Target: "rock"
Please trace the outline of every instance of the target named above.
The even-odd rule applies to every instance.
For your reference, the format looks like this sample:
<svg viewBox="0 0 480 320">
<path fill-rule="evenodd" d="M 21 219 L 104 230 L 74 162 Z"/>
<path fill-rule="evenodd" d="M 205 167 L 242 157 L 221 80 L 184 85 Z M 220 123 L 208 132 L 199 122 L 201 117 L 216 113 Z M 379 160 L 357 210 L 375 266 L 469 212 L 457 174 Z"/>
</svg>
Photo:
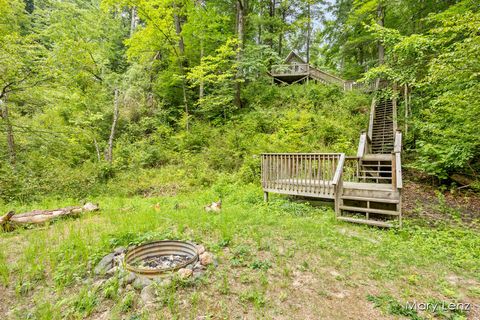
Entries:
<svg viewBox="0 0 480 320">
<path fill-rule="evenodd" d="M 199 262 L 201 261 L 199 261 L 196 263 L 195 264 L 193 268 L 195 270 L 202 270 L 206 268 Z"/>
<path fill-rule="evenodd" d="M 105 274 L 110 277 L 116 274 L 119 269 L 118 266 L 113 266 L 115 267 L 110 268 Z"/>
<path fill-rule="evenodd" d="M 137 276 L 135 273 L 131 272 L 129 272 L 127 276 L 125 278 L 125 283 L 128 284 L 126 285 L 131 284 L 136 280 Z"/>
<path fill-rule="evenodd" d="M 103 279 L 100 280 L 96 281 L 93 284 L 93 289 L 96 290 L 97 290 L 107 281 Z"/>
<path fill-rule="evenodd" d="M 131 286 L 130 284 L 126 286 L 125 290 L 126 292 L 131 291 L 134 289 L 132 285 Z"/>
<path fill-rule="evenodd" d="M 95 268 L 94 271 L 96 275 L 99 275 L 104 274 L 113 267 L 113 265 L 114 253 L 110 253 L 102 258 Z"/>
<path fill-rule="evenodd" d="M 156 290 L 154 285 L 152 284 L 149 285 L 144 287 L 141 291 L 140 297 L 142 301 L 145 306 L 149 306 L 155 303 L 156 297 Z"/>
<path fill-rule="evenodd" d="M 120 254 L 114 257 L 114 264 L 117 265 L 123 265 L 123 261 L 125 256 L 122 252 L 122 254 Z"/>
<path fill-rule="evenodd" d="M 200 255 L 200 263 L 204 266 L 205 266 L 209 265 L 213 263 L 213 258 L 212 254 L 208 252 L 204 252 L 204 253 Z"/>
<path fill-rule="evenodd" d="M 163 287 L 167 287 L 171 285 L 172 283 L 172 279 L 170 278 L 166 278 L 162 280 L 161 280 L 158 282 L 157 282 L 159 286 Z"/>
<path fill-rule="evenodd" d="M 149 285 L 152 284 L 153 281 L 146 277 L 142 276 L 137 276 L 133 283 L 132 284 L 135 289 L 140 290 Z"/>
<path fill-rule="evenodd" d="M 198 279 L 202 277 L 204 275 L 204 271 L 202 270 L 196 270 L 194 271 L 193 272 L 193 277 L 194 279 Z"/>
<path fill-rule="evenodd" d="M 137 277 L 137 275 L 136 274 L 132 272 L 128 272 L 127 274 L 122 274 L 124 275 L 120 278 L 120 282 L 119 283 L 121 287 L 124 287 L 128 285 L 133 283 Z"/>
<path fill-rule="evenodd" d="M 118 247 L 114 250 L 114 254 L 117 255 L 119 255 L 123 253 L 125 253 L 126 249 L 125 247 Z"/>
<path fill-rule="evenodd" d="M 197 245 L 196 248 L 199 255 L 203 254 L 205 251 L 205 247 L 202 245 Z"/>
<path fill-rule="evenodd" d="M 193 272 L 191 269 L 186 268 L 182 268 L 178 270 L 177 273 L 181 279 L 186 279 L 192 276 Z"/>
</svg>

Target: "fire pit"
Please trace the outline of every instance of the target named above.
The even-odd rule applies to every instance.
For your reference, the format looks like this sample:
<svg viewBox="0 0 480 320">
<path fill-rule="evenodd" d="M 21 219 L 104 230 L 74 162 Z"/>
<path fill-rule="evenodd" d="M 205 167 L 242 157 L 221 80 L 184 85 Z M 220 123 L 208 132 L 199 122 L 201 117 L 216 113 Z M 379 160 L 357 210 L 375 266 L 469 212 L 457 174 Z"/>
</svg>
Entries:
<svg viewBox="0 0 480 320">
<path fill-rule="evenodd" d="M 128 251 L 125 256 L 125 268 L 130 271 L 147 276 L 157 276 L 163 273 L 177 270 L 186 266 L 197 262 L 199 257 L 199 253 L 195 244 L 187 242 L 172 240 L 166 240 L 162 241 L 157 241 L 142 245 Z"/>
</svg>

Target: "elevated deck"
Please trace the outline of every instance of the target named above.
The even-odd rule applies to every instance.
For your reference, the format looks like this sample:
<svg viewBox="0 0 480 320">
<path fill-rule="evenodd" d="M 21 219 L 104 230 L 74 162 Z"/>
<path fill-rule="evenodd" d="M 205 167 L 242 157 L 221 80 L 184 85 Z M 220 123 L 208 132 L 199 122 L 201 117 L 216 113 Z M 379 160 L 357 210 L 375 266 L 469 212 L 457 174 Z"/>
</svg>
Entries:
<svg viewBox="0 0 480 320">
<path fill-rule="evenodd" d="M 292 195 L 334 200 L 336 213 L 339 220 L 354 222 L 384 227 L 390 227 L 397 224 L 401 225 L 401 191 L 403 187 L 401 164 L 401 147 L 402 133 L 397 130 L 393 131 L 396 127 L 396 110 L 394 100 L 392 112 L 384 109 L 379 114 L 377 104 L 373 99 L 368 133 L 362 131 L 356 156 L 347 157 L 342 153 L 274 153 L 262 154 L 262 185 L 266 201 L 270 192 Z M 382 128 L 380 137 L 374 134 L 376 124 Z M 379 151 L 372 154 L 372 150 Z M 391 103 L 382 103 L 387 106 Z"/>
</svg>

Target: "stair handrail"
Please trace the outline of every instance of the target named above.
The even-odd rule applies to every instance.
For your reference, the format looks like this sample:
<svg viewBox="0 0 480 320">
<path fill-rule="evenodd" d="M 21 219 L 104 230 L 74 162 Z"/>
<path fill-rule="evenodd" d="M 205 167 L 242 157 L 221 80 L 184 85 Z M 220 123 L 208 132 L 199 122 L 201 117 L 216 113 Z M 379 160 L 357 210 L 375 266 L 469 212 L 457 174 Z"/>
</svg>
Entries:
<svg viewBox="0 0 480 320">
<path fill-rule="evenodd" d="M 343 187 L 342 178 L 343 173 L 343 169 L 345 162 L 345 154 L 341 152 L 340 158 L 338 162 L 332 182 L 332 184 L 334 188 L 335 202 L 334 200 L 335 206 L 335 211 L 337 215 L 341 212 L 339 208 L 341 191 Z"/>
<path fill-rule="evenodd" d="M 372 140 L 373 132 L 373 125 L 375 112 L 376 102 L 375 96 L 372 100 L 370 114 L 368 130 L 368 137 L 371 141 Z"/>
<path fill-rule="evenodd" d="M 345 163 L 345 154 L 343 153 L 341 153 L 339 161 L 336 168 L 334 176 L 332 181 L 332 185 L 336 186 L 339 182 L 342 175 L 344 163 Z"/>
<path fill-rule="evenodd" d="M 365 154 L 370 153 L 370 151 L 371 139 L 370 139 L 365 131 L 362 131 L 361 136 L 360 134 L 359 144 L 357 150 L 357 158 L 362 158 Z"/>
<path fill-rule="evenodd" d="M 401 154 L 402 138 L 402 134 L 401 130 L 397 130 L 395 133 L 394 149 L 392 155 L 392 179 L 393 187 L 396 189 L 402 189 L 403 187 L 402 173 L 401 162 Z"/>
</svg>

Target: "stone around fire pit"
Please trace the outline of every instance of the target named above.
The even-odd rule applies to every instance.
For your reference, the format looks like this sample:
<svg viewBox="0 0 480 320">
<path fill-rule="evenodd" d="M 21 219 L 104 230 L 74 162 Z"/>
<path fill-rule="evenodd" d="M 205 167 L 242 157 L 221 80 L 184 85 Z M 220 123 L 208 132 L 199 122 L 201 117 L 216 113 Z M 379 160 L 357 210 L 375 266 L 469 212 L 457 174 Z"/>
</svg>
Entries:
<svg viewBox="0 0 480 320">
<path fill-rule="evenodd" d="M 156 299 L 152 294 L 158 286 L 167 286 L 172 282 L 172 278 L 177 277 L 182 280 L 195 279 L 202 277 L 206 270 L 208 265 L 212 264 L 216 267 L 216 261 L 212 254 L 206 251 L 204 246 L 187 243 L 189 246 L 184 246 L 185 242 L 175 241 L 165 241 L 165 242 L 178 244 L 181 250 L 175 251 L 175 245 L 159 251 L 148 244 L 144 245 L 147 251 L 138 250 L 139 247 L 128 248 L 120 247 L 116 248 L 113 252 L 103 257 L 96 267 L 94 271 L 97 276 L 108 278 L 118 275 L 120 286 L 124 288 L 133 288 L 141 292 L 140 297 L 145 306 L 149 304 Z M 134 271 L 140 269 L 140 274 Z"/>
</svg>

